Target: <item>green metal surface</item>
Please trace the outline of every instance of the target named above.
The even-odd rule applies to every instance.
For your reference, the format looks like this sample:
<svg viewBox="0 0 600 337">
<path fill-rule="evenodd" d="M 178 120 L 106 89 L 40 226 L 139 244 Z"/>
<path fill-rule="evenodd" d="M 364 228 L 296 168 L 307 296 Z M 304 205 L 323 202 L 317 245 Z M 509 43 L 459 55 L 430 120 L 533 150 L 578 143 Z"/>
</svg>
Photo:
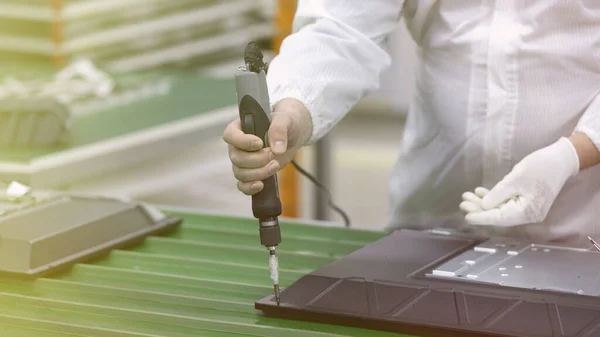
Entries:
<svg viewBox="0 0 600 337">
<path fill-rule="evenodd" d="M 0 336 L 29 336 L 44 337 L 67 336 L 99 336 L 122 337 L 145 336 L 223 336 L 315 337 L 358 336 L 384 337 L 399 335 L 388 333 L 337 326 L 263 317 L 254 307 L 254 302 L 272 293 L 272 286 L 268 277 L 267 254 L 259 242 L 256 222 L 252 219 L 177 213 L 185 218 L 181 229 L 165 237 L 151 237 L 143 244 L 131 250 L 115 250 L 107 257 L 90 264 L 79 264 L 65 274 L 33 281 L 0 280 Z M 305 225 L 282 222 L 283 241 L 280 250 L 281 284 L 286 287 L 303 275 L 335 259 L 358 249 L 382 237 L 384 233 Z"/>
</svg>

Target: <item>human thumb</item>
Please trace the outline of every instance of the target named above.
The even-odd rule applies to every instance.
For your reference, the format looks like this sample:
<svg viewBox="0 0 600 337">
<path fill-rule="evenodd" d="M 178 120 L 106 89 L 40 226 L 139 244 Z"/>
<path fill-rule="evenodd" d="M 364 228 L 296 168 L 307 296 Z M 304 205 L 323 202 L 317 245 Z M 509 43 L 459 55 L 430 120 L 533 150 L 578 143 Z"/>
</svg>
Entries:
<svg viewBox="0 0 600 337">
<path fill-rule="evenodd" d="M 280 114 L 274 113 L 271 122 L 268 132 L 267 136 L 270 148 L 273 153 L 277 155 L 280 155 L 286 152 L 288 144 L 288 131 L 291 126 L 291 118 L 285 114 Z"/>
</svg>

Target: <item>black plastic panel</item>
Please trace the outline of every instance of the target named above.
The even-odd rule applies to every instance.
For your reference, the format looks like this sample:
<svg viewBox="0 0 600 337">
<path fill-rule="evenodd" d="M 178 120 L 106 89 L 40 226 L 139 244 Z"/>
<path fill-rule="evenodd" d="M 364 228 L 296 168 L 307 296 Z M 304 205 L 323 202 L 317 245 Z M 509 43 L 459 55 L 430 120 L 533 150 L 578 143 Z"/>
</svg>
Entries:
<svg viewBox="0 0 600 337">
<path fill-rule="evenodd" d="M 398 231 L 380 240 L 305 276 L 281 292 L 281 305 L 270 296 L 256 302 L 256 308 L 263 311 L 266 315 L 383 330 L 422 336 L 451 336 L 572 337 L 587 337 L 600 336 L 600 299 L 594 296 L 560 292 L 509 287 L 487 283 L 465 282 L 460 280 L 426 277 L 434 268 L 463 252 L 486 241 L 486 238 L 432 234 L 428 232 Z"/>
</svg>

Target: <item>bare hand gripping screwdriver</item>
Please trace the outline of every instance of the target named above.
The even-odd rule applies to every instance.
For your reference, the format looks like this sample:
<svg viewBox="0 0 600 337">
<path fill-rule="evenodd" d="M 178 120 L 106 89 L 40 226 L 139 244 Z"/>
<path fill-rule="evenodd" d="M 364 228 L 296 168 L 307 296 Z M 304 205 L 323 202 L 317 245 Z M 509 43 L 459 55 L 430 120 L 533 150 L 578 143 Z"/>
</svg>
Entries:
<svg viewBox="0 0 600 337">
<path fill-rule="evenodd" d="M 238 68 L 235 78 L 238 107 L 243 133 L 255 135 L 261 139 L 264 147 L 269 147 L 267 136 L 270 125 L 270 115 L 271 111 L 266 78 L 267 65 L 263 60 L 263 54 L 255 43 L 251 42 L 246 47 L 244 57 L 245 65 Z M 264 188 L 256 194 L 252 195 L 252 208 L 254 217 L 258 219 L 259 225 L 260 241 L 267 249 L 269 253 L 269 264 L 270 272 L 274 285 L 275 300 L 280 304 L 278 262 L 276 252 L 276 248 L 281 241 L 281 236 L 278 218 L 283 212 L 278 189 L 277 176 L 273 175 L 263 181 Z"/>
</svg>

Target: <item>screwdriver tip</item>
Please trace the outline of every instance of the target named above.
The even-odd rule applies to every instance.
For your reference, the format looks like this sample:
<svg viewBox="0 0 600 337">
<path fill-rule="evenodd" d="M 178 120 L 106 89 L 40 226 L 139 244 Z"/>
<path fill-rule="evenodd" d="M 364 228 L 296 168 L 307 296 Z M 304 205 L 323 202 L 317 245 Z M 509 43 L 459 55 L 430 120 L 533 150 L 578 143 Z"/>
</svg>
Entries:
<svg viewBox="0 0 600 337">
<path fill-rule="evenodd" d="M 276 300 L 277 305 L 281 304 L 280 303 L 280 292 L 279 285 L 275 284 L 274 287 L 275 298 Z"/>
</svg>

